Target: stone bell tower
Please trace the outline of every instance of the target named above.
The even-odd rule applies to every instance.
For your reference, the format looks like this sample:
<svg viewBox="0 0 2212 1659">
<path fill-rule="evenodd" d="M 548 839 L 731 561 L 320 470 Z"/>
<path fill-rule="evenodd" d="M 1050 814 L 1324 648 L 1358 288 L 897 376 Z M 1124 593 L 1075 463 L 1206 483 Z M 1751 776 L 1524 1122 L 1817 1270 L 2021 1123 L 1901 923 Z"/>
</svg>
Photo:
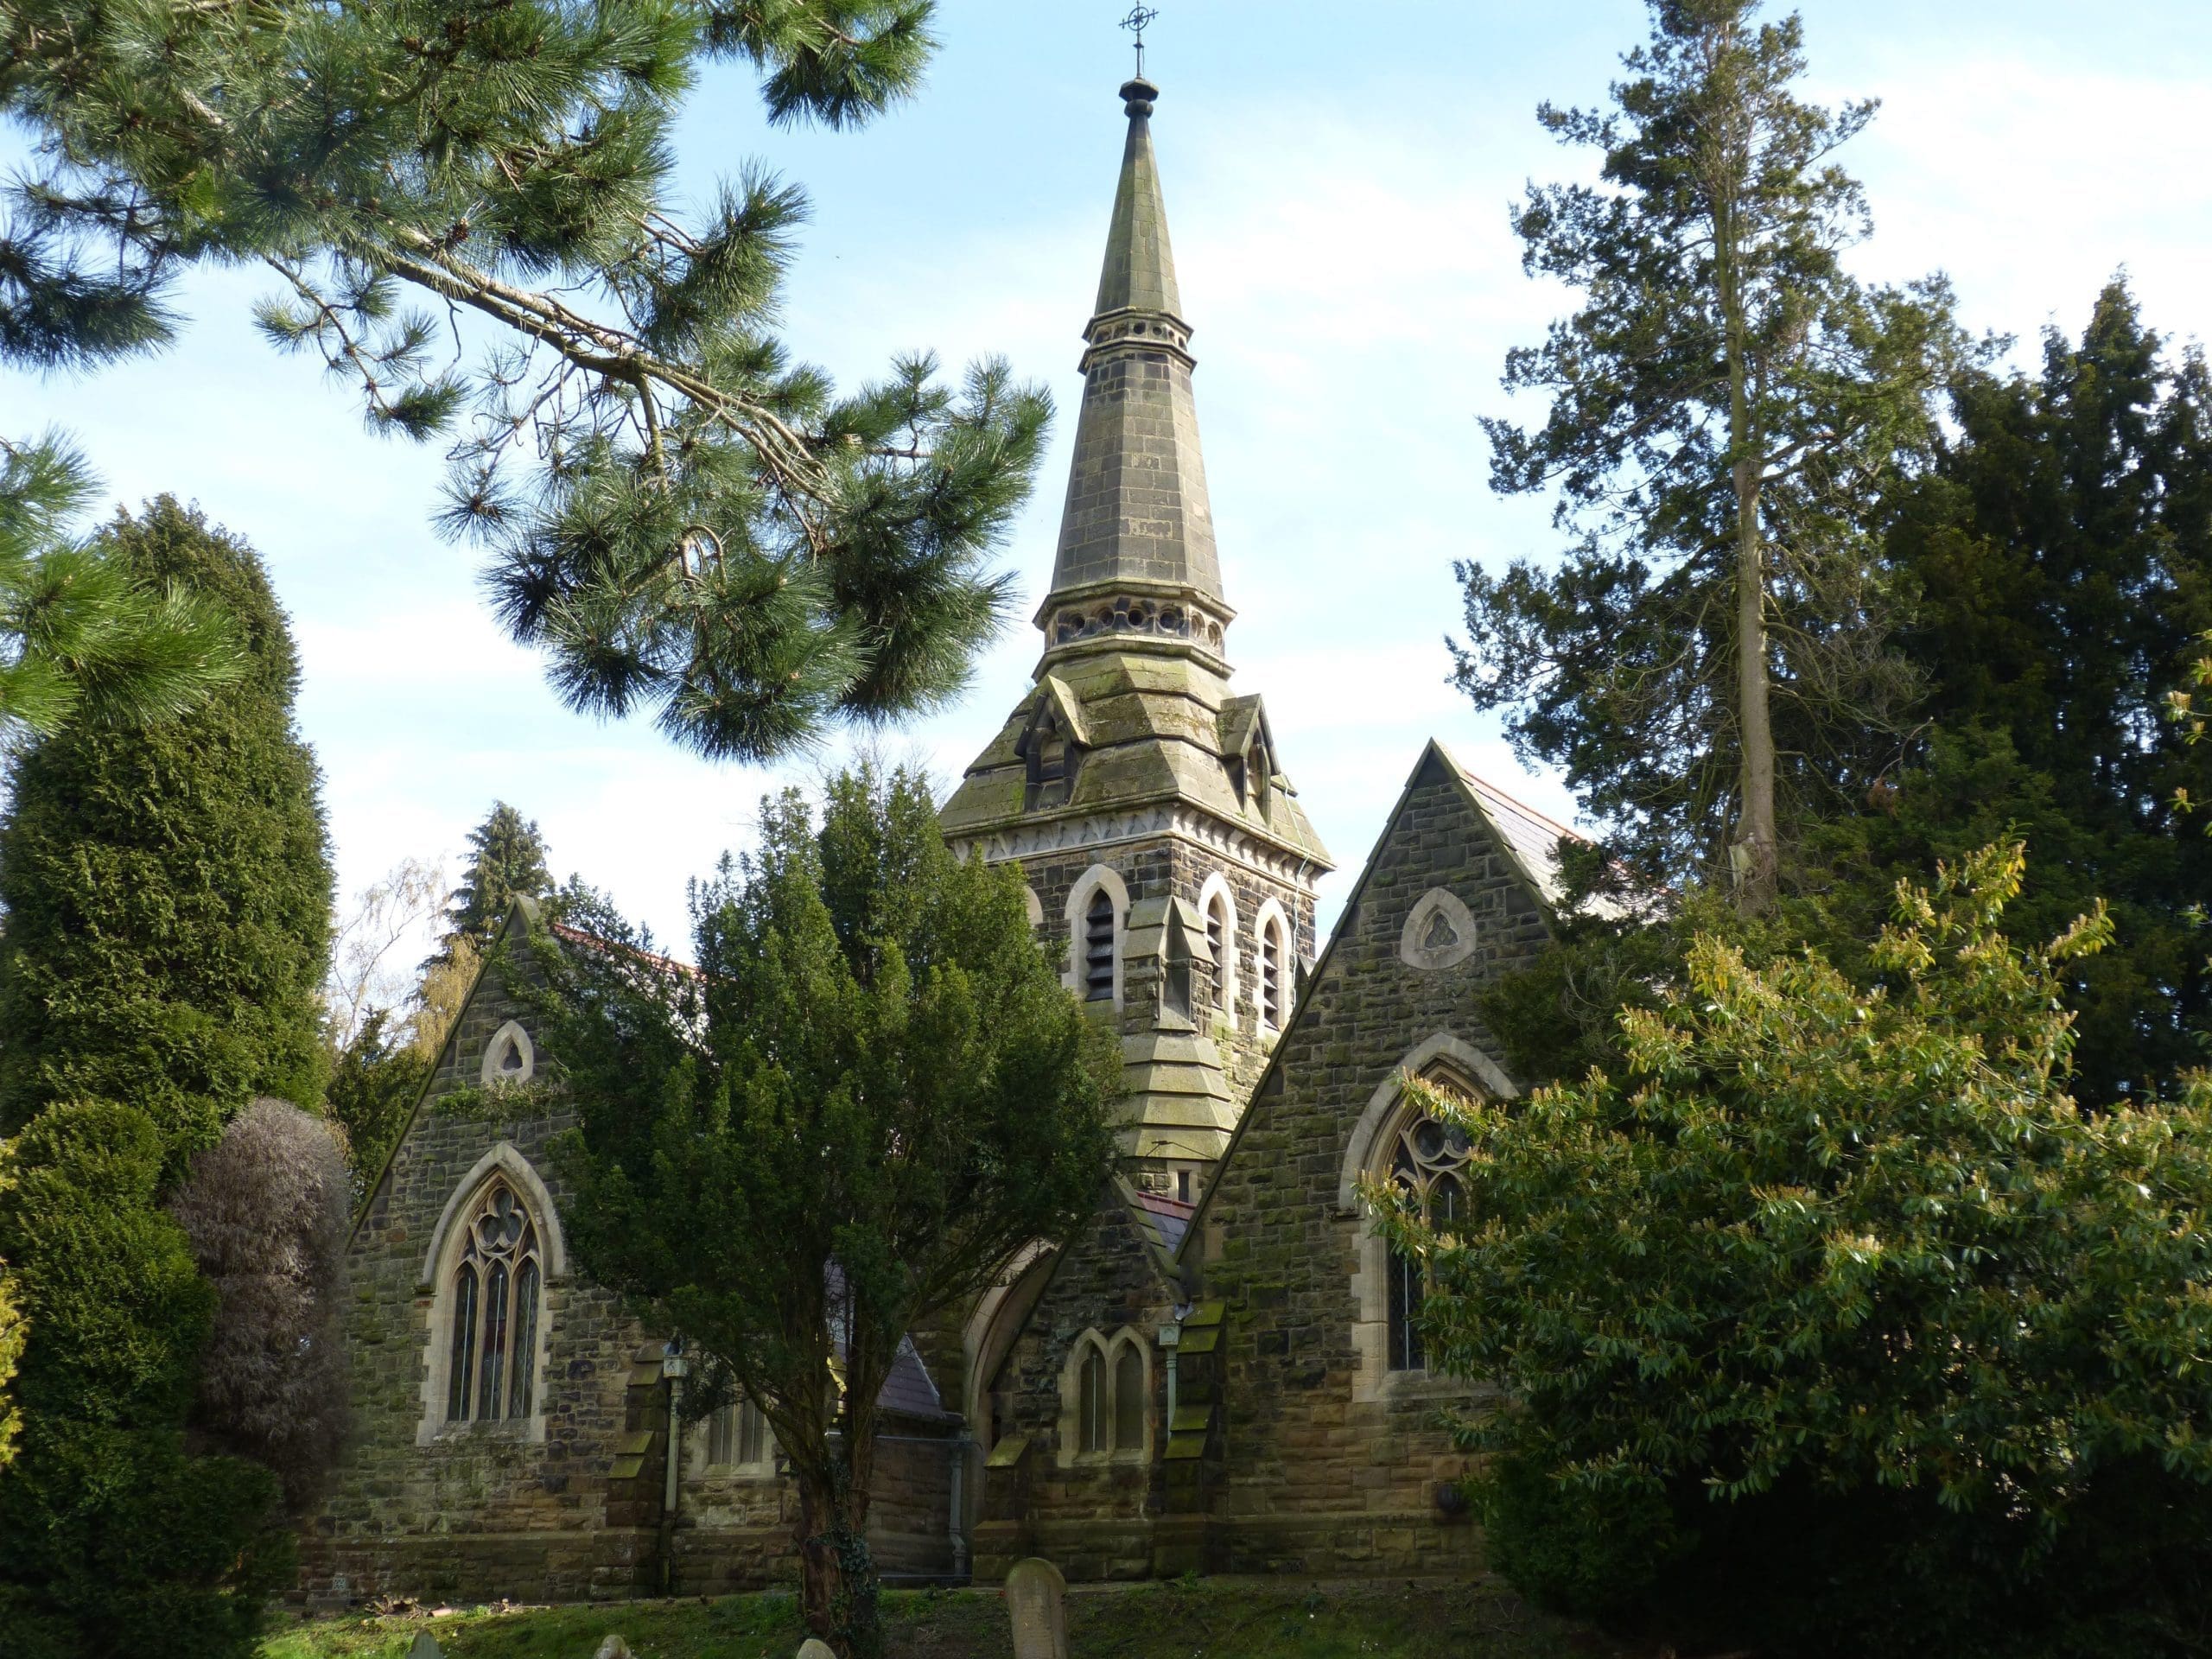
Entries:
<svg viewBox="0 0 2212 1659">
<path fill-rule="evenodd" d="M 1261 697 L 1233 693 L 1224 639 L 1234 615 L 1223 595 L 1192 389 L 1190 325 L 1184 320 L 1149 125 L 1159 89 L 1141 77 L 1122 86 L 1128 130 L 1095 310 L 1084 335 L 1084 391 L 1052 585 L 1035 620 L 1045 639 L 1033 689 L 967 773 L 942 815 L 952 846 L 1024 866 L 1040 932 L 1061 953 L 1066 982 L 1121 1033 L 1128 1090 L 1123 1150 L 1138 1185 L 1169 1198 L 1193 1198 L 1227 1142 L 1315 949 L 1314 881 L 1332 867 L 1287 779 Z"/>
</svg>

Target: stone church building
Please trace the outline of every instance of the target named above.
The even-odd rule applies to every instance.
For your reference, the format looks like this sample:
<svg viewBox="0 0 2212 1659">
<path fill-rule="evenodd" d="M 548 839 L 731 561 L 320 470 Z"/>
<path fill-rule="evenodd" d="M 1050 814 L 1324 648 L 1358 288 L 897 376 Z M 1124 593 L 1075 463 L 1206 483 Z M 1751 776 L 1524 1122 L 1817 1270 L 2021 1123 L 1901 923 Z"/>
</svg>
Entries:
<svg viewBox="0 0 2212 1659">
<path fill-rule="evenodd" d="M 1261 695 L 1236 686 L 1192 387 L 1192 357 L 1149 126 L 1157 89 L 1140 79 L 1122 86 L 1128 133 L 1083 365 L 1085 385 L 1033 686 L 968 771 L 942 814 L 952 845 L 1023 867 L 1039 935 L 1064 963 L 1065 983 L 1120 1033 L 1128 1088 L 1122 1164 L 1089 1233 L 1062 1251 L 1035 1250 L 959 1320 L 915 1338 L 887 1385 L 872 1532 L 889 1580 L 993 1580 L 1021 1555 L 1044 1554 L 1076 1580 L 1206 1571 L 1395 1576 L 1472 1569 L 1480 1548 L 1453 1484 L 1467 1466 L 1432 1420 L 1466 1387 L 1427 1372 L 1415 1325 L 1421 1274 L 1375 1236 L 1357 1191 L 1364 1176 L 1396 1179 L 1440 1216 L 1453 1211 L 1460 1144 L 1402 1099 L 1409 1071 L 1493 1099 L 1516 1090 L 1474 1007 L 1477 989 L 1544 941 L 1562 829 L 1469 775 L 1433 742 L 1416 758 L 1325 946 L 1316 938 L 1316 881 L 1333 868 L 1301 805 Z M 532 1079 L 538 1059 L 521 1010 L 490 974 L 474 989 L 437 1073 L 359 1215 L 349 1253 L 353 1441 L 302 1543 L 306 1595 L 326 1605 L 382 1595 L 537 1600 L 751 1587 L 791 1576 L 796 1497 L 759 1413 L 741 1402 L 700 1423 L 671 1413 L 664 1333 L 642 1330 L 569 1261 L 546 1144 L 571 1120 L 539 1090 L 519 1091 L 532 1115 L 499 1123 L 438 1108 L 455 1090 Z"/>
</svg>

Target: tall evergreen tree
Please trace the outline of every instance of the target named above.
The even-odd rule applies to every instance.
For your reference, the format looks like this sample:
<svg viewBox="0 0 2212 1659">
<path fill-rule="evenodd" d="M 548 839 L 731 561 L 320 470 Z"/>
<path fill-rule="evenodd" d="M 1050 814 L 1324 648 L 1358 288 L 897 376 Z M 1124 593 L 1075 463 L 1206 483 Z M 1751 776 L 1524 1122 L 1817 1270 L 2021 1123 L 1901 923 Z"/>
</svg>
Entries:
<svg viewBox="0 0 2212 1659">
<path fill-rule="evenodd" d="M 359 391 L 372 429 L 454 441 L 448 529 L 489 542 L 495 607 L 519 639 L 546 648 L 554 684 L 576 707 L 609 714 L 651 711 L 671 736 L 709 755 L 760 758 L 799 746 L 839 719 L 898 717 L 950 696 L 999 621 L 1008 588 L 987 561 L 1033 480 L 1050 403 L 988 360 L 949 387 L 926 354 L 897 361 L 883 382 L 840 397 L 820 370 L 790 360 L 780 337 L 781 289 L 804 195 L 756 168 L 691 212 L 673 188 L 683 98 L 705 65 L 735 58 L 756 68 L 770 121 L 858 127 L 915 91 L 931 51 L 931 1 L 385 0 L 385 3 L 116 6 L 97 0 L 0 3 L 0 109 L 36 136 L 39 175 L 0 205 L 0 355 L 69 363 L 159 344 L 167 285 L 195 260 L 255 264 L 273 285 L 257 318 L 275 343 L 313 355 Z M 465 321 L 470 352 L 457 363 L 443 343 Z"/>
<path fill-rule="evenodd" d="M 514 808 L 501 800 L 467 838 L 471 849 L 461 884 L 446 909 L 448 944 L 456 937 L 467 938 L 481 950 L 493 944 L 515 898 L 540 899 L 552 893 L 556 885 L 547 862 L 547 849 L 535 820 L 524 820 Z"/>
<path fill-rule="evenodd" d="M 1821 838 L 1834 869 L 1828 900 L 1848 912 L 1842 931 L 1869 931 L 1891 882 L 2002 835 L 2026 841 L 2030 874 L 2013 908 L 2023 929 L 2051 935 L 2102 898 L 2116 926 L 2113 948 L 2068 967 L 2065 991 L 2079 1021 L 2075 1072 L 2086 1100 L 2154 1091 L 2201 1057 L 2200 1037 L 2212 995 L 2191 913 L 2212 893 L 2212 847 L 2174 811 L 2177 793 L 2212 799 L 2212 756 L 2163 715 L 2169 694 L 2185 686 L 2199 632 L 2212 626 L 2212 374 L 2199 350 L 2171 354 L 2118 280 L 2101 292 L 2078 341 L 2050 329 L 2037 375 L 1974 376 L 1961 383 L 1936 467 L 1902 501 L 1885 550 L 1897 582 L 1915 598 L 1899 645 L 1923 670 L 1924 729 L 1860 812 L 1830 827 Z"/>
<path fill-rule="evenodd" d="M 105 531 L 102 545 L 142 582 L 182 587 L 232 614 L 247 661 L 242 677 L 226 695 L 181 716 L 137 726 L 79 719 L 23 755 L 14 770 L 12 810 L 0 828 L 0 898 L 8 922 L 0 941 L 0 1125 L 15 1129 L 56 1100 L 99 1099 L 127 1103 L 158 1124 L 175 1158 L 213 1143 L 226 1121 L 257 1093 L 313 1103 L 321 1099 L 323 1066 L 316 1001 L 327 947 L 331 878 L 316 765 L 292 725 L 298 665 L 284 620 L 252 550 L 167 497 Z"/>
<path fill-rule="evenodd" d="M 1506 386 L 1548 394 L 1549 413 L 1534 429 L 1491 419 L 1493 488 L 1508 493 L 1559 488 L 1556 522 L 1578 537 L 1564 562 L 1517 563 L 1501 578 L 1465 563 L 1467 643 L 1456 650 L 1459 681 L 1480 706 L 1514 709 L 1510 731 L 1523 753 L 1561 766 L 1584 801 L 1666 874 L 1726 868 L 1746 912 L 1764 910 L 1777 893 L 1785 821 L 1862 767 L 1869 735 L 1897 725 L 1911 683 L 1882 639 L 1888 596 L 1870 572 L 1866 507 L 1887 475 L 1929 438 L 1930 400 L 1958 346 L 1942 283 L 1870 289 L 1847 272 L 1840 257 L 1869 227 L 1860 188 L 1829 158 L 1872 118 L 1871 103 L 1830 111 L 1801 102 L 1792 89 L 1805 70 L 1800 19 L 1758 23 L 1758 0 L 1651 0 L 1652 39 L 1627 55 L 1611 112 L 1542 107 L 1539 118 L 1564 141 L 1604 152 L 1603 184 L 1534 186 L 1514 220 L 1529 274 L 1559 277 L 1584 292 L 1581 308 L 1507 360 Z"/>
</svg>

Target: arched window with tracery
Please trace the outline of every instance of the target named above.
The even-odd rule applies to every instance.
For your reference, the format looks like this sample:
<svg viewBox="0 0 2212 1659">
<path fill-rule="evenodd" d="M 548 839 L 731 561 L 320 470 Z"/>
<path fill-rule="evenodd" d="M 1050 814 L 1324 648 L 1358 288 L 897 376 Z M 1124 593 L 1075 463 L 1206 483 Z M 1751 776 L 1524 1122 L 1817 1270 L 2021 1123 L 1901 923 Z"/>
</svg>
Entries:
<svg viewBox="0 0 2212 1659">
<path fill-rule="evenodd" d="M 1151 1387 L 1148 1351 L 1142 1336 L 1126 1327 L 1110 1338 L 1094 1328 L 1082 1333 L 1071 1351 L 1063 1376 L 1061 1461 L 1138 1459 L 1145 1455 L 1149 1442 Z"/>
<path fill-rule="evenodd" d="M 1406 1115 L 1389 1147 L 1390 1181 L 1433 1226 L 1444 1227 L 1465 1218 L 1465 1197 L 1461 1172 L 1470 1152 L 1465 1134 L 1421 1110 Z M 1427 1289 L 1425 1264 L 1392 1245 L 1388 1254 L 1388 1365 L 1394 1371 L 1425 1370 L 1426 1357 L 1418 1323 Z"/>
<path fill-rule="evenodd" d="M 534 1410 L 537 1338 L 544 1271 L 538 1229 L 528 1208 L 503 1179 L 488 1181 L 471 1213 L 452 1276 L 446 1418 L 450 1424 L 528 1419 Z"/>
</svg>

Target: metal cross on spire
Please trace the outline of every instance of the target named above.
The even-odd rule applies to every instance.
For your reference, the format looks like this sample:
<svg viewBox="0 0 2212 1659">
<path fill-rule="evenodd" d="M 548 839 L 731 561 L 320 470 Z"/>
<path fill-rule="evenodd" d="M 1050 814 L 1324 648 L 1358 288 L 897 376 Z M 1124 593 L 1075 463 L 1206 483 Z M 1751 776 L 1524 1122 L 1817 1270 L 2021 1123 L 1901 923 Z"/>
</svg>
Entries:
<svg viewBox="0 0 2212 1659">
<path fill-rule="evenodd" d="M 1144 73 L 1144 47 L 1143 32 L 1159 16 L 1157 10 L 1140 3 L 1133 6 L 1120 25 L 1123 29 L 1131 31 L 1135 38 L 1136 78 L 1142 80 Z"/>
</svg>

